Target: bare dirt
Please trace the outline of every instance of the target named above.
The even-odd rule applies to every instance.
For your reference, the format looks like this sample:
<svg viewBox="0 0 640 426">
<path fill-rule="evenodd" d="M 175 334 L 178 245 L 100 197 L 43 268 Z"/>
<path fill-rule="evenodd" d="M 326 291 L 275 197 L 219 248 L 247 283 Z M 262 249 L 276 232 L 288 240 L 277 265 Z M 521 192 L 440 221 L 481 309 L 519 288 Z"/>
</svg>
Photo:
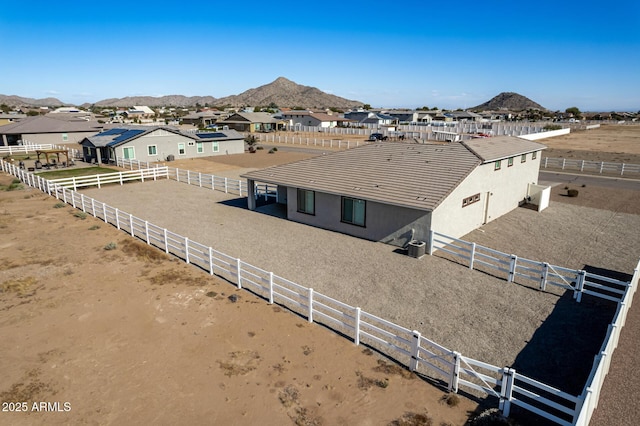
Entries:
<svg viewBox="0 0 640 426">
<path fill-rule="evenodd" d="M 133 240 L 100 220 L 82 214 L 33 189 L 8 191 L 0 191 L 0 333 L 2 340 L 0 347 L 0 424 L 24 425 L 47 424 L 211 424 L 318 425 L 351 424 L 374 425 L 431 418 L 434 424 L 463 425 L 477 404 L 462 397 L 453 408 L 443 400 L 446 393 L 372 352 L 267 302 Z M 13 179 L 2 174 L 0 184 L 8 187 Z"/>
</svg>

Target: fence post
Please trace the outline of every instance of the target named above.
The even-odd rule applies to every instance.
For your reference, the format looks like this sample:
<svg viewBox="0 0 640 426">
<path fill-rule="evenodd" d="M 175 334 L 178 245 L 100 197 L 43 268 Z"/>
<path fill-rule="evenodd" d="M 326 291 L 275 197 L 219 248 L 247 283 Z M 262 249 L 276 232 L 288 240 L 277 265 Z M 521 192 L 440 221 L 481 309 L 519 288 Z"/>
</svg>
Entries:
<svg viewBox="0 0 640 426">
<path fill-rule="evenodd" d="M 508 417 L 510 412 L 510 407 L 512 398 L 513 384 L 513 378 L 515 371 L 514 369 L 505 368 L 503 368 L 503 373 L 501 383 L 500 397 L 499 408 L 502 413 L 504 417 Z"/>
<path fill-rule="evenodd" d="M 236 264 L 237 283 L 237 288 L 240 289 L 242 288 L 241 279 L 241 261 L 238 257 Z"/>
<path fill-rule="evenodd" d="M 428 253 L 429 255 L 433 255 L 434 236 L 434 232 L 435 231 L 431 230 L 429 232 L 429 244 Z"/>
<path fill-rule="evenodd" d="M 274 276 L 273 272 L 269 272 L 269 304 L 273 304 L 274 302 L 274 295 L 273 284 L 274 284 L 273 280 L 273 276 Z"/>
<path fill-rule="evenodd" d="M 75 191 L 72 191 L 71 193 L 71 197 L 72 205 L 74 208 L 78 208 L 76 206 L 76 202 Z"/>
<path fill-rule="evenodd" d="M 360 334 L 361 308 L 357 307 L 355 308 L 354 323 L 355 321 L 354 328 L 354 342 L 357 347 L 360 343 Z"/>
<path fill-rule="evenodd" d="M 308 321 L 309 323 L 313 323 L 313 289 L 309 287 L 308 292 Z"/>
<path fill-rule="evenodd" d="M 412 371 L 416 371 L 418 366 L 419 354 L 420 343 L 421 335 L 419 331 L 413 330 L 412 333 L 413 340 L 412 341 L 411 353 L 410 370 Z"/>
<path fill-rule="evenodd" d="M 225 193 L 228 193 L 228 179 L 226 176 L 224 179 L 224 187 Z"/>
<path fill-rule="evenodd" d="M 191 180 L 190 175 L 191 173 L 188 169 L 187 172 L 187 182 L 189 186 L 191 184 Z"/>
<path fill-rule="evenodd" d="M 164 235 L 165 251 L 166 254 L 169 254 L 168 237 L 167 229 L 165 228 L 164 227 L 163 233 Z"/>
<path fill-rule="evenodd" d="M 149 246 L 150 244 L 149 229 L 149 225 L 148 221 L 145 220 L 145 232 L 146 242 Z"/>
<path fill-rule="evenodd" d="M 517 265 L 517 261 L 518 257 L 517 256 L 512 254 L 510 259 L 509 272 L 508 278 L 507 281 L 510 282 L 514 282 L 516 269 Z"/>
<path fill-rule="evenodd" d="M 622 163 L 621 168 L 621 176 L 623 176 L 625 165 L 626 164 Z"/>
<path fill-rule="evenodd" d="M 135 236 L 134 233 L 134 227 L 133 218 L 132 214 L 129 214 L 129 220 L 130 232 L 131 236 Z"/>
<path fill-rule="evenodd" d="M 102 203 L 103 217 L 105 223 L 108 223 L 107 215 L 106 210 L 106 204 L 104 203 Z M 64 189 L 63 190 L 64 192 Z"/>
<path fill-rule="evenodd" d="M 540 286 L 540 290 L 545 290 L 546 288 L 546 284 L 548 276 L 549 267 L 549 263 L 544 262 L 543 265 L 543 270 L 541 278 Z"/>
<path fill-rule="evenodd" d="M 566 160 L 567 159 L 563 158 L 562 165 L 562 170 L 566 169 L 565 168 Z"/>
<path fill-rule="evenodd" d="M 461 354 L 458 352 L 453 352 L 454 360 L 448 388 L 449 392 L 457 393 L 458 391 L 459 372 L 460 368 L 460 358 Z"/>
<path fill-rule="evenodd" d="M 119 213 L 118 207 L 117 209 L 116 207 L 115 212 L 116 226 L 118 230 L 120 230 Z"/>
<path fill-rule="evenodd" d="M 198 172 L 198 177 L 199 187 L 202 187 L 202 173 L 200 172 Z"/>
<path fill-rule="evenodd" d="M 176 170 L 176 181 L 180 182 L 179 171 L 179 169 L 178 168 L 174 169 Z"/>
<path fill-rule="evenodd" d="M 582 270 L 580 270 L 577 278 L 578 278 L 576 286 L 576 290 L 574 292 L 576 301 L 579 303 L 581 300 L 584 288 L 584 285 L 586 277 L 586 271 Z"/>
<path fill-rule="evenodd" d="M 473 270 L 474 262 L 475 258 L 476 244 L 474 241 L 472 244 L 471 242 L 471 249 L 470 256 L 469 269 Z"/>
<path fill-rule="evenodd" d="M 582 160 L 581 163 L 580 171 L 582 172 L 584 169 L 585 160 Z"/>
<path fill-rule="evenodd" d="M 209 260 L 209 271 L 210 275 L 214 275 L 214 270 L 213 255 L 213 251 L 212 247 L 210 247 L 208 248 Z"/>
<path fill-rule="evenodd" d="M 599 173 L 601 174 L 603 172 L 604 162 L 601 162 L 600 166 L 600 170 Z"/>
<path fill-rule="evenodd" d="M 185 252 L 185 261 L 188 265 L 190 263 L 189 254 L 188 236 L 184 238 Z"/>
</svg>

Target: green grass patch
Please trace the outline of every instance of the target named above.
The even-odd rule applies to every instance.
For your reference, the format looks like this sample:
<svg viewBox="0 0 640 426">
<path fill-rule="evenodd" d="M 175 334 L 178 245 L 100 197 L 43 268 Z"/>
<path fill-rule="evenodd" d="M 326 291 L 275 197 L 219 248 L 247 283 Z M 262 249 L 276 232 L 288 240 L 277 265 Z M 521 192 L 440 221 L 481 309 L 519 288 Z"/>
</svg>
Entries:
<svg viewBox="0 0 640 426">
<path fill-rule="evenodd" d="M 104 167 L 87 167 L 85 168 L 68 168 L 52 171 L 38 173 L 38 175 L 44 178 L 49 179 L 60 179 L 65 178 L 96 175 L 100 174 L 115 173 L 119 172 L 120 170 Z"/>
<path fill-rule="evenodd" d="M 0 190 L 5 191 L 9 191 L 20 190 L 24 189 L 24 185 L 22 183 L 19 179 L 13 179 L 11 183 L 7 186 L 8 185 L 0 185 Z"/>
</svg>

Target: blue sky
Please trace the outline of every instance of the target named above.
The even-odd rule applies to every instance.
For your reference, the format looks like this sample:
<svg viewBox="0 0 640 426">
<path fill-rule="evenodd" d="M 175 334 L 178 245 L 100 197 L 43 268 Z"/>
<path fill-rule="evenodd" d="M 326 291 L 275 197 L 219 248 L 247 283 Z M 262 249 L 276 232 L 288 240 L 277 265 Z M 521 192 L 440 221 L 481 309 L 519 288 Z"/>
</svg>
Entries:
<svg viewBox="0 0 640 426">
<path fill-rule="evenodd" d="M 373 0 L 306 2 L 295 1 L 189 2 L 55 2 L 35 0 L 27 2 L 6 2 L 0 10 L 0 51 L 5 59 L 0 74 L 0 94 L 39 98 L 51 96 L 75 105 L 115 97 L 172 95 L 225 97 L 269 83 L 280 76 L 346 98 L 383 108 L 428 106 L 453 109 L 475 106 L 502 92 L 517 92 L 554 111 L 576 106 L 583 111 L 640 111 L 640 1 L 628 0 L 613 2 L 570 2 L 541 0 L 533 2 L 487 0 L 447 2 L 407 1 L 399 3 Z"/>
</svg>

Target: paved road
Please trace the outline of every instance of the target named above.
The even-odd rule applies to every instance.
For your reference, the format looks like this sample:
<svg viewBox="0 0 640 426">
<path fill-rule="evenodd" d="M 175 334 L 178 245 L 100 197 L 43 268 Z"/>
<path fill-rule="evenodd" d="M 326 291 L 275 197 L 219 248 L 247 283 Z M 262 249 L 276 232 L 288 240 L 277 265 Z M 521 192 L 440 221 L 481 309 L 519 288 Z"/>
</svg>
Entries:
<svg viewBox="0 0 640 426">
<path fill-rule="evenodd" d="M 564 184 L 569 183 L 580 186 L 584 184 L 588 186 L 597 186 L 620 189 L 636 190 L 640 191 L 640 179 L 613 177 L 598 176 L 579 174 L 575 174 L 563 172 L 556 172 L 540 171 L 539 176 L 539 183 L 543 185 L 549 185 L 554 186 L 558 184 Z"/>
</svg>

